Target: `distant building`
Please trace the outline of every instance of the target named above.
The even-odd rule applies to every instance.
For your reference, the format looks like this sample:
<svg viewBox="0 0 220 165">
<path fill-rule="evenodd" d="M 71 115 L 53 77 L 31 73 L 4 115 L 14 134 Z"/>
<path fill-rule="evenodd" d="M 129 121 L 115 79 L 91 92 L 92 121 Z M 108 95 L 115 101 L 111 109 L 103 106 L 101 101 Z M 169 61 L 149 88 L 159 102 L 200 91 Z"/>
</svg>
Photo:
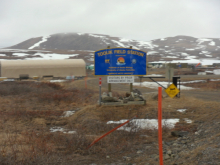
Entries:
<svg viewBox="0 0 220 165">
<path fill-rule="evenodd" d="M 41 78 L 42 77 L 57 77 L 76 76 L 80 76 L 78 77 L 86 76 L 86 67 L 85 63 L 83 59 L 66 59 L 64 60 L 10 60 L 0 61 L 0 77 L 15 78 L 19 78 L 26 77 L 30 78 L 37 77 Z"/>
</svg>

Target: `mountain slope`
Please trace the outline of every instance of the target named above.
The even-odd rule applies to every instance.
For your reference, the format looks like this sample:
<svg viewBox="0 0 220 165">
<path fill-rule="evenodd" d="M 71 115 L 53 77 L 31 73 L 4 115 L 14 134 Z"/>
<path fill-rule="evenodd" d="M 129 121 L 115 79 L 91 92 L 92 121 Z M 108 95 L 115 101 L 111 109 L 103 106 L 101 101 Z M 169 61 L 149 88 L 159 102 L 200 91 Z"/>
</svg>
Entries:
<svg viewBox="0 0 220 165">
<path fill-rule="evenodd" d="M 197 38 L 189 36 L 185 36 L 181 35 L 172 37 L 157 39 L 150 41 L 140 41 L 109 36 L 109 35 L 96 34 L 84 33 L 60 33 L 58 34 L 54 34 L 47 36 L 39 37 L 30 39 L 13 46 L 12 46 L 7 49 L 26 49 L 31 52 L 42 50 L 49 51 L 52 53 L 74 54 L 78 54 L 78 56 L 74 56 L 74 58 L 82 58 L 87 59 L 87 62 L 92 60 L 92 55 L 94 51 L 107 48 L 108 46 L 113 47 L 128 47 L 132 46 L 132 48 L 142 50 L 147 52 L 149 61 L 168 61 L 179 60 L 202 59 L 220 59 L 220 39 L 216 38 Z M 37 55 L 32 53 L 31 55 Z"/>
</svg>

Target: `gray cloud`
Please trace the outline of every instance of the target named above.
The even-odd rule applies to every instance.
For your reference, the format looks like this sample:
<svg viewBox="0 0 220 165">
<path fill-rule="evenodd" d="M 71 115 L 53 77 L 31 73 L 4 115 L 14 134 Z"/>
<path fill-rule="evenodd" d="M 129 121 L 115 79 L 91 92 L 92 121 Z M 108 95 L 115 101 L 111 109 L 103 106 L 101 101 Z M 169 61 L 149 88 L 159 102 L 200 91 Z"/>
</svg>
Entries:
<svg viewBox="0 0 220 165">
<path fill-rule="evenodd" d="M 198 0 L 200 1 L 185 0 L 116 0 L 107 1 L 101 0 L 36 0 L 11 0 L 9 1 L 0 1 L 0 46 L 10 46 L 30 38 L 51 34 L 63 32 L 74 32 L 91 33 L 106 34 L 114 36 L 147 41 L 148 40 L 178 35 L 187 35 L 197 37 L 211 37 L 220 38 L 220 13 L 219 8 L 220 4 L 220 0 Z"/>
</svg>

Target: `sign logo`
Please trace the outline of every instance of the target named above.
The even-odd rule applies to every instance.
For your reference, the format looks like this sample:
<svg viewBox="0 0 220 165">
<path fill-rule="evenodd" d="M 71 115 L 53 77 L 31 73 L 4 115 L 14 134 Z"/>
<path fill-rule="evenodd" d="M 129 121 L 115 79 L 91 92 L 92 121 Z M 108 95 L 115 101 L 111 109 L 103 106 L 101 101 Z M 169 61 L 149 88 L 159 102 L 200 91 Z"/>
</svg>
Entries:
<svg viewBox="0 0 220 165">
<path fill-rule="evenodd" d="M 115 64 L 120 65 L 125 65 L 125 59 L 123 57 L 119 57 L 117 60 L 117 63 Z"/>
<path fill-rule="evenodd" d="M 139 50 L 128 48 L 106 48 L 108 49 L 99 50 L 94 53 L 94 75 L 105 76 L 130 76 L 134 75 L 139 76 L 148 74 L 147 73 L 147 53 Z"/>
</svg>

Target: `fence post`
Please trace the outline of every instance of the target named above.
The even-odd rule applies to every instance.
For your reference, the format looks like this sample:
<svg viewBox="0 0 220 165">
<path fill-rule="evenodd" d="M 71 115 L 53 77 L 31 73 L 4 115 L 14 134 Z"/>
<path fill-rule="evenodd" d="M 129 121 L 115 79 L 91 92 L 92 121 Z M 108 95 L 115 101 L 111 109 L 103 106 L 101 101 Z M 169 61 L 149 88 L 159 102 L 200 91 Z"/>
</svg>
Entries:
<svg viewBox="0 0 220 165">
<path fill-rule="evenodd" d="M 162 139 L 162 87 L 158 87 L 158 136 L 159 152 L 159 157 L 160 165 L 163 165 L 163 154 Z"/>
</svg>

